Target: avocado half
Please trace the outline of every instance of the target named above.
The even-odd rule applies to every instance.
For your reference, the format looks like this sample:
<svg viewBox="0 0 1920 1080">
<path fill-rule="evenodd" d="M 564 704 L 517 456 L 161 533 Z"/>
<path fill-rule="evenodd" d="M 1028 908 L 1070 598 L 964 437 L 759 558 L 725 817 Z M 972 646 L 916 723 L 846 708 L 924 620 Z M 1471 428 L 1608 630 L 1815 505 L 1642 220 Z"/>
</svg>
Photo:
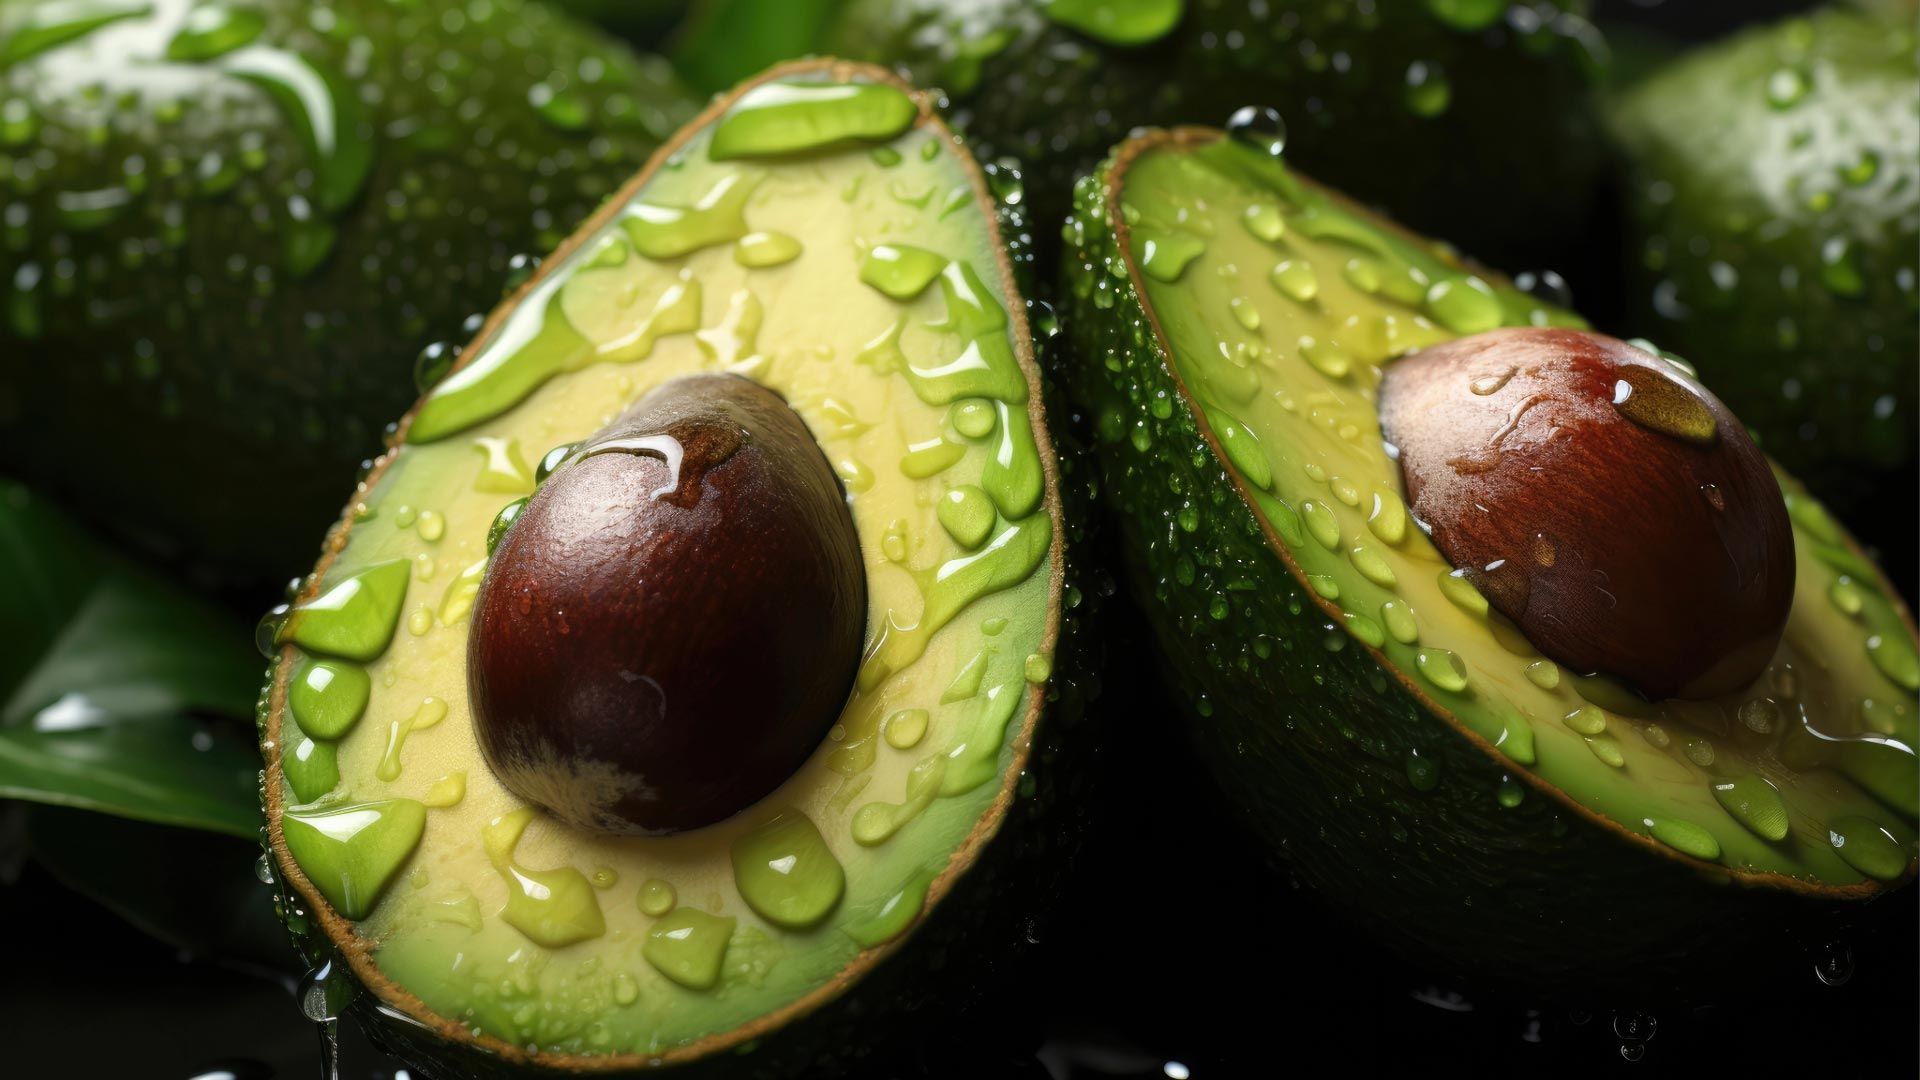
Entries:
<svg viewBox="0 0 1920 1080">
<path fill-rule="evenodd" d="M 1197 128 L 1137 135 L 1077 187 L 1065 266 L 1076 387 L 1099 432 L 1098 453 L 1135 593 L 1150 615 L 1203 755 L 1260 832 L 1310 881 L 1365 917 L 1382 938 L 1462 972 L 1542 989 L 1629 987 L 1639 996 L 1677 994 L 1794 951 L 1765 943 L 1807 911 L 1875 898 L 1914 875 L 1916 690 L 1920 685 L 1913 626 L 1901 603 L 1822 506 L 1781 473 L 1795 548 L 1797 581 L 1783 641 L 1757 683 L 1716 699 L 1647 701 L 1608 679 L 1583 677 L 1544 658 L 1442 555 L 1408 511 L 1399 471 L 1383 442 L 1375 398 L 1384 368 L 1411 351 L 1500 326 L 1582 326 L 1577 316 L 1535 299 L 1289 170 L 1267 145 Z"/>
<path fill-rule="evenodd" d="M 459 7 L 366 0 L 197 3 L 192 0 L 26 1 L 0 7 L 0 208 L 0 449 L 9 469 L 122 537 L 229 584 L 271 582 L 313 556 L 312 542 L 350 491 L 354 466 L 378 451 L 383 427 L 418 395 L 409 379 L 416 349 L 473 332 L 461 323 L 495 303 L 519 256 L 555 246 L 696 110 L 697 102 L 658 58 L 644 58 L 540 3 L 509 0 Z M 139 433 L 167 452 L 126 453 L 125 440 L 99 437 L 103 426 Z"/>
<path fill-rule="evenodd" d="M 1291 157 L 1369 204 L 1381 205 L 1418 227 L 1443 229 L 1480 257 L 1528 261 L 1555 258 L 1590 216 L 1605 150 L 1590 92 L 1605 55 L 1582 0 L 1524 4 L 1391 0 L 1370 4 L 1291 0 L 1250 3 L 1190 0 L 850 0 L 832 25 L 825 50 L 900 67 L 918 84 L 939 86 L 953 96 L 956 121 L 985 159 L 1009 153 L 1031 167 L 1035 220 L 1058 222 L 1067 211 L 1072 182 L 1136 126 L 1224 122 L 1238 110 L 1279 109 Z"/>
<path fill-rule="evenodd" d="M 456 367 L 403 418 L 292 606 L 262 625 L 276 652 L 260 715 L 270 842 L 285 881 L 284 916 L 311 961 L 350 969 L 375 1033 L 410 1057 L 464 1074 L 534 1067 L 593 1073 L 702 1062 L 756 1074 L 850 1060 L 885 1037 L 884 1015 L 929 999 L 953 1001 L 968 965 L 944 946 L 1039 898 L 1030 889 L 1064 854 L 1044 812 L 1056 803 L 1053 751 L 1075 684 L 1060 485 L 1015 266 L 1023 224 L 921 95 L 878 68 L 815 59 L 780 67 L 715 100 L 489 318 Z M 799 418 L 857 533 L 865 639 L 830 726 L 794 772 L 742 811 L 705 825 L 637 834 L 572 825 L 508 788 L 483 754 L 473 628 L 492 603 L 490 561 L 546 543 L 526 530 L 546 491 L 602 460 L 610 422 L 699 386 L 745 387 Z M 749 647 L 726 678 L 745 684 L 787 678 Z M 611 681 L 592 663 L 552 695 L 555 710 Z M 566 612 L 519 609 L 544 626 L 601 625 L 592 604 Z M 654 576 L 745 573 L 750 559 L 704 565 L 699 554 Z M 748 602 L 755 619 L 792 601 L 778 588 Z M 719 538 L 730 552 L 789 537 Z"/>
</svg>

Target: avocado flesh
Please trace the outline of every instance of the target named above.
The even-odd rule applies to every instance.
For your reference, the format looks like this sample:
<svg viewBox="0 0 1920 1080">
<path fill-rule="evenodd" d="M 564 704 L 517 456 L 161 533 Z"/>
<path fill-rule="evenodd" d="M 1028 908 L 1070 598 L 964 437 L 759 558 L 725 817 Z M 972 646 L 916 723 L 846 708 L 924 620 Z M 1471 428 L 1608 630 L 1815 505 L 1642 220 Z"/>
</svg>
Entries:
<svg viewBox="0 0 1920 1080">
<path fill-rule="evenodd" d="M 1310 0 L 1270 0 L 1266 4 L 1182 0 L 852 0 L 834 25 L 825 50 L 901 67 L 922 85 L 938 85 L 954 96 L 956 117 L 984 159 L 1007 153 L 1030 166 L 1036 220 L 1064 217 L 1072 181 L 1136 126 L 1184 123 L 1221 124 L 1242 107 L 1275 107 L 1287 126 L 1288 154 L 1316 174 L 1418 226 L 1445 230 L 1477 256 L 1510 260 L 1554 260 L 1590 213 L 1604 145 L 1588 97 L 1598 53 L 1583 1 L 1527 5 L 1508 19 L 1507 5 L 1394 2 L 1368 6 Z"/>
<path fill-rule="evenodd" d="M 1135 139 L 1082 185 L 1066 234 L 1073 323 L 1086 356 L 1081 385 L 1100 425 L 1106 478 L 1128 529 L 1133 571 L 1200 719 L 1196 732 L 1259 825 L 1316 875 L 1361 893 L 1453 961 L 1553 977 L 1648 959 L 1626 952 L 1685 922 L 1684 909 L 1631 883 L 1691 888 L 1650 866 L 1652 853 L 1788 892 L 1868 895 L 1910 874 L 1916 833 L 1913 755 L 1920 669 L 1906 612 L 1822 509 L 1785 475 L 1796 544 L 1797 587 L 1785 637 L 1768 672 L 1749 690 L 1710 701 L 1645 701 L 1547 662 L 1465 585 L 1404 510 L 1399 472 L 1382 445 L 1374 400 L 1382 365 L 1418 347 L 1499 325 L 1579 323 L 1575 316 L 1536 301 L 1297 176 L 1260 150 L 1192 129 Z M 1489 936 L 1561 920 L 1569 930 L 1518 950 Z M 1634 907 L 1609 912 L 1610 889 Z"/>
<path fill-rule="evenodd" d="M 1630 160 L 1629 268 L 1634 325 L 1697 361 L 1731 407 L 1763 436 L 1767 450 L 1845 510 L 1876 507 L 1890 484 L 1888 468 L 1909 467 L 1897 490 L 1910 489 L 1920 397 L 1920 295 L 1914 250 L 1920 241 L 1920 68 L 1911 16 L 1894 21 L 1832 9 L 1751 31 L 1680 58 L 1611 104 L 1609 119 Z M 1885 542 L 1889 567 L 1911 566 L 1913 541 L 1908 524 L 1889 521 Z"/>
<path fill-rule="evenodd" d="M 694 111 L 694 101 L 657 59 L 643 59 L 537 3 L 507 0 L 443 16 L 442 6 L 344 0 L 319 10 L 299 0 L 259 0 L 231 6 L 156 0 L 149 3 L 8 3 L 0 23 L 0 349 L 13 361 L 0 368 L 0 450 L 14 471 L 135 541 L 236 583 L 278 580 L 313 556 L 312 542 L 349 491 L 354 464 L 377 453 L 382 427 L 413 401 L 412 355 L 494 302 L 516 254 L 553 247 Z M 99 437 L 104 428 L 131 432 L 168 453 L 128 453 L 126 439 Z"/>
<path fill-rule="evenodd" d="M 430 1023 L 450 1022 L 492 1051 L 546 1062 L 684 1060 L 755 1036 L 846 988 L 934 905 L 998 827 L 1050 677 L 1060 601 L 1058 525 L 1030 356 L 979 172 L 921 104 L 878 72 L 811 63 L 750 88 L 714 109 L 564 248 L 483 331 L 463 365 L 425 397 L 349 512 L 332 556 L 277 633 L 287 648 L 272 685 L 268 794 L 278 853 L 315 906 L 356 921 L 322 920 L 339 945 L 371 948 L 361 975 L 382 997 Z M 702 371 L 736 371 L 779 391 L 807 424 L 845 484 L 868 567 L 868 652 L 841 720 L 803 768 L 758 805 L 710 827 L 661 838 L 588 834 L 531 813 L 487 772 L 471 730 L 464 669 L 470 613 L 495 515 L 534 489 L 533 467 L 552 449 L 590 436 L 631 401 L 670 378 Z M 372 691 L 351 730 L 328 745 L 340 780 L 302 779 L 299 680 L 319 650 L 366 675 Z M 815 132 L 815 145 L 791 145 L 796 127 Z"/>
</svg>

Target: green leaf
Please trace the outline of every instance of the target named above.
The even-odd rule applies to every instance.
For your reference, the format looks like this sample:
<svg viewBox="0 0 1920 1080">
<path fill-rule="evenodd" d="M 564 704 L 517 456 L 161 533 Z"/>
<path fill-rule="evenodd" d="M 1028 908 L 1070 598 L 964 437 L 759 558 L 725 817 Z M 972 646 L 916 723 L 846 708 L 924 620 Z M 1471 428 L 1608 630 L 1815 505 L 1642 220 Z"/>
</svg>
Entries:
<svg viewBox="0 0 1920 1080">
<path fill-rule="evenodd" d="M 724 90 L 778 62 L 819 52 L 828 25 L 836 18 L 845 0 L 707 0 L 696 4 L 676 34 L 668 56 L 685 81 L 706 93 Z"/>
<path fill-rule="evenodd" d="M 243 720 L 252 714 L 259 670 L 246 629 L 218 610 L 108 551 L 20 485 L 0 480 L 0 580 L 13 583 L 10 600 L 0 609 L 0 797 L 80 808 L 253 838 L 258 831 L 257 758 L 246 723 L 209 724 L 209 716 Z"/>
</svg>

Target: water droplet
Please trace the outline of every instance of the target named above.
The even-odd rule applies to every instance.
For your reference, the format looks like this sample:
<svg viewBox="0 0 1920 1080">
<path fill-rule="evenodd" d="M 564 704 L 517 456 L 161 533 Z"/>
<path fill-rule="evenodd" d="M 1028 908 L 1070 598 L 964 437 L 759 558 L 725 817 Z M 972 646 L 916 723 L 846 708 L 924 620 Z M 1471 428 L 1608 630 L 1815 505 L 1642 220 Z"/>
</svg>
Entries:
<svg viewBox="0 0 1920 1080">
<path fill-rule="evenodd" d="M 1381 609 L 1381 620 L 1394 640 L 1402 644 L 1409 645 L 1415 644 L 1418 639 L 1418 625 L 1413 610 L 1404 601 L 1394 600 L 1383 603 Z"/>
<path fill-rule="evenodd" d="M 1616 1013 L 1613 1023 L 1613 1031 L 1617 1037 L 1628 1043 L 1644 1043 L 1649 1041 L 1656 1035 L 1658 1028 L 1657 1018 L 1647 1014 L 1632 1012 Z"/>
<path fill-rule="evenodd" d="M 1526 791 L 1525 786 L 1510 776 L 1503 776 L 1496 789 L 1496 797 L 1498 804 L 1505 808 L 1512 809 L 1518 807 L 1525 799 Z"/>
<path fill-rule="evenodd" d="M 1230 311 L 1237 322 L 1245 329 L 1249 331 L 1257 331 L 1261 324 L 1260 314 L 1256 306 L 1249 299 L 1242 297 L 1235 297 L 1230 299 L 1229 304 Z"/>
<path fill-rule="evenodd" d="M 1571 289 L 1561 275 L 1552 270 L 1524 271 L 1513 277 L 1515 287 L 1534 298 L 1561 308 L 1572 309 L 1573 301 Z"/>
<path fill-rule="evenodd" d="M 444 379 L 460 356 L 461 350 L 457 345 L 443 341 L 431 343 L 421 350 L 414 362 L 413 376 L 416 389 L 423 394 L 429 391 Z"/>
<path fill-rule="evenodd" d="M 529 501 L 529 497 L 523 497 L 509 503 L 500 510 L 490 525 L 487 536 L 487 549 L 489 555 L 493 554 L 511 526 L 517 518 L 525 509 Z"/>
<path fill-rule="evenodd" d="M 1268 243 L 1278 242 L 1285 233 L 1284 219 L 1277 207 L 1269 203 L 1255 203 L 1247 207 L 1241 218 L 1242 224 L 1251 235 Z"/>
<path fill-rule="evenodd" d="M 1913 641 L 1903 629 L 1897 628 L 1890 634 L 1872 634 L 1866 639 L 1865 647 L 1872 663 L 1886 678 L 1909 691 L 1920 690 L 1920 655 L 1917 655 Z"/>
<path fill-rule="evenodd" d="M 1300 513 L 1309 534 L 1323 547 L 1329 551 L 1336 550 L 1340 542 L 1340 529 L 1338 519 L 1326 504 L 1319 502 L 1306 502 L 1301 505 Z"/>
<path fill-rule="evenodd" d="M 1781 68 L 1774 71 L 1767 80 L 1765 93 L 1768 102 L 1774 109 L 1783 110 L 1791 108 L 1803 100 L 1811 89 L 1810 82 L 1806 74 L 1797 68 Z"/>
<path fill-rule="evenodd" d="M 1322 340 L 1304 336 L 1298 340 L 1298 346 L 1303 357 L 1314 369 L 1327 377 L 1337 379 L 1343 378 L 1352 370 L 1352 358 L 1346 350 L 1331 340 Z"/>
<path fill-rule="evenodd" d="M 1309 265 L 1302 259 L 1287 259 L 1277 263 L 1269 273 L 1269 280 L 1274 288 L 1296 302 L 1305 303 L 1312 301 L 1317 294 L 1319 285 L 1317 277 Z"/>
<path fill-rule="evenodd" d="M 1617 412 L 1640 426 L 1652 431 L 1701 446 L 1712 446 L 1718 439 L 1718 426 L 1712 411 L 1700 395 L 1655 367 L 1635 364 L 1620 367 L 1612 401 Z"/>
<path fill-rule="evenodd" d="M 1445 328 L 1460 334 L 1475 334 L 1499 326 L 1502 320 L 1500 302 L 1489 285 L 1475 275 L 1462 278 L 1446 279 L 1436 282 L 1428 288 L 1425 298 L 1425 311 Z"/>
<path fill-rule="evenodd" d="M 888 744 L 897 749 L 909 749 L 919 744 L 928 730 L 930 715 L 926 709 L 911 708 L 898 710 L 888 716 L 882 725 L 882 732 Z"/>
<path fill-rule="evenodd" d="M 1608 729 L 1608 715 L 1595 705 L 1576 708 L 1562 719 L 1567 727 L 1583 735 L 1590 736 L 1600 735 Z"/>
<path fill-rule="evenodd" d="M 1837 987 L 1847 984 L 1853 976 L 1855 968 L 1854 954 L 1850 946 L 1841 942 L 1831 942 L 1821 948 L 1816 956 L 1813 966 L 1816 977 L 1824 986 Z"/>
<path fill-rule="evenodd" d="M 1705 829 L 1693 823 L 1675 819 L 1645 818 L 1643 824 L 1655 839 L 1673 849 L 1702 860 L 1717 860 L 1722 852 L 1717 839 Z"/>
<path fill-rule="evenodd" d="M 1437 760 L 1420 756 L 1417 750 L 1408 750 L 1405 761 L 1406 770 L 1409 781 L 1417 791 L 1426 792 L 1433 790 L 1439 783 L 1439 766 Z"/>
<path fill-rule="evenodd" d="M 735 918 L 715 916 L 694 908 L 680 907 L 657 919 L 642 947 L 642 955 L 652 967 L 677 984 L 695 990 L 709 990 L 719 982 L 725 957 L 736 923 Z"/>
<path fill-rule="evenodd" d="M 1726 811 L 1746 828 L 1767 840 L 1777 842 L 1785 839 L 1789 830 L 1788 811 L 1777 789 L 1768 780 L 1755 774 L 1712 783 L 1714 797 Z"/>
<path fill-rule="evenodd" d="M 1416 670 L 1430 682 L 1441 689 L 1457 693 L 1467 689 L 1467 673 L 1464 663 L 1450 650 L 1429 648 L 1420 650 L 1415 657 Z"/>
<path fill-rule="evenodd" d="M 1440 590 L 1455 606 L 1473 616 L 1485 618 L 1489 610 L 1488 601 L 1468 577 L 1468 571 L 1461 569 L 1440 572 L 1437 580 Z"/>
<path fill-rule="evenodd" d="M 770 268 L 790 262 L 802 253 L 802 246 L 797 239 L 787 234 L 778 232 L 754 232 L 742 237 L 735 245 L 732 256 L 739 265 L 752 269 Z"/>
<path fill-rule="evenodd" d="M 269 610 L 256 624 L 254 638 L 257 649 L 264 658 L 273 659 L 278 655 L 278 636 L 281 628 L 285 621 L 290 605 L 281 603 Z"/>
<path fill-rule="evenodd" d="M 1848 865 L 1866 876 L 1882 881 L 1894 881 L 1905 873 L 1911 857 L 1910 849 L 1873 821 L 1857 815 L 1847 815 L 1834 820 L 1828 826 L 1830 845 Z"/>
<path fill-rule="evenodd" d="M 820 922 L 839 902 L 844 890 L 845 873 L 813 823 L 798 811 L 785 811 L 733 841 L 731 856 L 735 884 L 748 906 L 771 923 L 786 929 L 805 930 Z"/>
<path fill-rule="evenodd" d="M 1265 155 L 1278 158 L 1283 153 L 1287 135 L 1285 122 L 1276 108 L 1260 106 L 1247 106 L 1233 112 L 1227 122 L 1227 131 L 1231 137 Z"/>
<path fill-rule="evenodd" d="M 1148 235 L 1137 234 L 1140 251 L 1140 264 L 1143 271 L 1155 279 L 1169 283 L 1177 282 L 1186 268 L 1206 250 L 1205 240 L 1188 233 L 1173 232 Z"/>
<path fill-rule="evenodd" d="M 1350 560 L 1356 569 L 1369 581 L 1383 588 L 1394 588 L 1397 584 L 1397 578 L 1388 560 L 1377 551 L 1364 545 L 1357 545 L 1350 550 Z"/>
<path fill-rule="evenodd" d="M 1437 117 L 1447 111 L 1451 100 L 1451 85 L 1439 65 L 1421 61 L 1413 61 L 1406 70 L 1403 97 L 1406 106 L 1413 114 L 1425 118 Z"/>
</svg>

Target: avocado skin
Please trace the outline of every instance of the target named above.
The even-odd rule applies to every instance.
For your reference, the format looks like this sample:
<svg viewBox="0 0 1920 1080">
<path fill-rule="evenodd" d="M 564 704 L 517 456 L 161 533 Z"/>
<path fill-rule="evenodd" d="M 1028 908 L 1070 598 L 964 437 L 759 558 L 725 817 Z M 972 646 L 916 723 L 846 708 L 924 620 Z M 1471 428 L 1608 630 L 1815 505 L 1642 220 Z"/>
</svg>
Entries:
<svg viewBox="0 0 1920 1080">
<path fill-rule="evenodd" d="M 1030 967 L 1040 929 L 1053 917 L 1099 800 L 1110 795 L 1098 753 L 1098 720 L 1091 707 L 1102 694 L 1104 608 L 1117 591 L 1104 552 L 1104 530 L 1092 502 L 1097 490 L 1088 427 L 1055 377 L 1068 361 L 1051 309 L 1026 300 L 1058 479 L 1063 553 L 1060 619 L 1046 699 L 1026 766 L 1000 828 L 920 925 L 884 959 L 839 997 L 742 1048 L 670 1068 L 671 1077 L 765 1080 L 802 1076 L 893 1075 L 887 1066 L 918 1038 L 953 1047 L 957 1024 L 966 1023 L 967 1046 L 954 1052 L 970 1065 L 1039 1038 L 1026 1019 L 992 1011 L 991 996 Z M 554 1073 L 487 1053 L 471 1044 L 451 1042 L 347 979 L 353 990 L 348 1012 L 377 1046 L 438 1080 L 517 1080 Z M 981 166 L 996 197 L 995 218 L 1020 298 L 1035 295 L 1032 234 L 1019 199 L 1022 177 L 1012 166 Z M 323 930 L 301 910 L 301 897 L 276 879 L 273 907 L 304 963 L 314 970 L 337 958 Z M 265 752 L 277 666 L 267 667 L 256 709 L 256 735 Z M 644 1069 L 598 1076 L 658 1076 L 658 1070 Z M 263 849 L 270 861 L 277 858 L 262 829 Z M 264 814 L 268 804 L 263 771 L 260 798 Z"/>
<path fill-rule="evenodd" d="M 1355 5 L 1314 0 L 1188 0 L 1181 22 L 1163 39 L 1133 47 L 1111 46 L 1048 21 L 1039 0 L 980 0 L 956 6 L 940 0 L 850 0 L 828 51 L 902 66 L 919 85 L 939 85 L 953 96 L 956 118 L 985 161 L 1006 153 L 1028 163 L 1033 177 L 1034 220 L 1052 224 L 1066 214 L 1071 183 L 1135 126 L 1223 123 L 1242 106 L 1273 106 L 1287 123 L 1287 157 L 1365 201 L 1381 204 L 1409 225 L 1457 238 L 1471 254 L 1501 265 L 1559 264 L 1567 241 L 1584 227 L 1594 208 L 1604 155 L 1598 121 L 1589 105 L 1598 35 L 1584 19 L 1582 0 L 1513 7 L 1513 20 L 1465 31 L 1440 20 L 1423 0 L 1380 0 L 1367 15 Z M 1452 100 L 1438 116 L 1420 117 L 1405 104 L 1407 71 L 1416 61 L 1445 72 Z M 1006 45 L 974 63 L 956 55 L 998 34 Z"/>
<path fill-rule="evenodd" d="M 1502 808 L 1494 793 L 1508 770 L 1409 693 L 1395 675 L 1329 621 L 1283 562 L 1187 406 L 1159 419 L 1149 403 L 1188 400 L 1159 351 L 1150 319 L 1127 280 L 1106 270 L 1119 253 L 1108 220 L 1108 164 L 1077 184 L 1061 293 L 1077 357 L 1066 373 L 1068 389 L 1094 420 L 1105 503 L 1129 590 L 1155 632 L 1164 671 L 1199 755 L 1257 835 L 1288 860 L 1295 874 L 1353 915 L 1357 929 L 1448 974 L 1485 984 L 1556 995 L 1616 992 L 1642 1002 L 1720 999 L 1805 974 L 1799 942 L 1816 946 L 1834 932 L 1832 907 L 1778 890 L 1746 888 L 1652 853 L 1531 786 L 1518 807 Z M 1406 758 L 1412 752 L 1438 765 L 1439 785 L 1421 794 L 1407 777 Z M 1754 927 L 1783 928 L 1780 940 L 1755 941 Z M 1188 533 L 1179 517 L 1202 509 L 1198 531 Z M 1212 616 L 1215 601 L 1230 605 L 1226 620 Z"/>
<path fill-rule="evenodd" d="M 438 7 L 341 0 L 328 9 L 353 34 L 316 32 L 298 0 L 265 0 L 262 43 L 286 48 L 331 71 L 352 71 L 353 40 L 371 45 L 354 91 L 379 94 L 352 137 L 373 142 L 371 168 L 351 202 L 329 218 L 300 174 L 313 166 L 295 127 L 260 89 L 216 71 L 217 63 L 145 66 L 85 53 L 88 37 L 0 71 L 0 97 L 32 97 L 41 126 L 12 160 L 47 159 L 28 187 L 16 172 L 0 191 L 28 222 L 0 247 L 0 290 L 36 273 L 37 331 L 0 319 L 0 454 L 21 475 L 132 542 L 220 585 L 255 586 L 309 560 L 321 531 L 350 492 L 354 464 L 379 452 L 383 426 L 416 398 L 411 361 L 424 344 L 459 334 L 463 317 L 492 305 L 518 252 L 549 248 L 646 158 L 693 108 L 661 61 L 642 58 L 536 3 L 498 0 L 487 23 L 443 21 Z M 59 227 L 58 194 L 110 187 L 136 158 L 148 183 L 111 222 L 89 229 Z M 301 193 L 338 235 L 322 262 L 301 276 L 286 256 L 293 196 Z M 569 130 L 542 118 L 527 96 L 552 71 L 568 72 L 589 113 L 584 126 Z M 254 145 L 261 163 L 218 194 L 203 194 L 197 172 L 214 155 L 230 166 Z M 83 87 L 95 82 L 113 105 L 102 130 Z M 181 118 L 164 122 L 156 104 L 178 97 Z M 592 86 L 577 76 L 584 66 L 601 70 Z M 147 88 L 136 102 L 117 95 Z"/>
<path fill-rule="evenodd" d="M 1623 150 L 1629 328 L 1690 359 L 1746 424 L 1757 430 L 1768 453 L 1803 479 L 1875 545 L 1911 595 L 1915 540 L 1909 514 L 1889 514 L 1879 506 L 1891 492 L 1913 491 L 1916 439 L 1920 439 L 1920 292 L 1915 289 L 1915 247 L 1920 244 L 1920 162 L 1915 155 L 1920 68 L 1911 24 L 1833 9 L 1753 30 L 1687 55 L 1612 102 L 1610 122 Z M 1823 282 L 1823 248 L 1835 237 L 1851 238 L 1860 271 L 1860 294 L 1847 296 Z M 1814 80 L 1803 99 L 1782 109 L 1769 102 L 1769 80 L 1796 70 Z M 1870 151 L 1880 156 L 1873 179 L 1850 185 L 1838 172 Z M 1834 201 L 1824 212 L 1807 204 L 1823 192 Z M 1730 269 L 1738 275 L 1732 289 L 1715 282 Z"/>
</svg>

